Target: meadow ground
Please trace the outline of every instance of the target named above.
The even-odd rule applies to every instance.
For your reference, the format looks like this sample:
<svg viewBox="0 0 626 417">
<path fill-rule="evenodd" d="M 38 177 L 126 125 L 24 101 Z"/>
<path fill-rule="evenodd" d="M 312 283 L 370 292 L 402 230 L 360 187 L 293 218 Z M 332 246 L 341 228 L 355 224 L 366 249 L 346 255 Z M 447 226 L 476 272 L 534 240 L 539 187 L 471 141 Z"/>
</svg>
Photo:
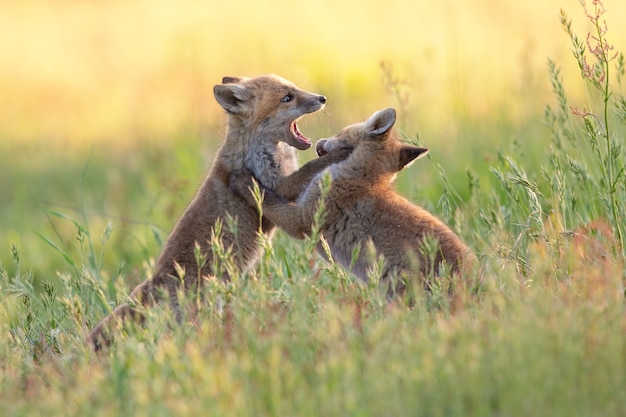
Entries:
<svg viewBox="0 0 626 417">
<path fill-rule="evenodd" d="M 39 1 L 4 4 L 0 24 L 11 35 L 0 41 L 0 93 L 5 104 L 0 109 L 0 333 L 0 415 L 158 415 L 555 416 L 626 416 L 626 323 L 624 255 L 626 212 L 624 61 L 622 55 L 624 4 L 605 1 L 607 12 L 595 21 L 601 3 L 590 1 L 585 12 L 576 1 L 564 5 L 566 17 L 550 2 L 535 0 L 504 6 L 485 0 L 469 6 L 460 1 L 369 4 L 317 2 L 238 2 L 216 9 L 201 2 L 146 1 L 89 3 L 66 1 L 54 5 Z M 396 106 L 404 139 L 430 147 L 431 153 L 398 176 L 397 190 L 447 221 L 476 252 L 483 273 L 462 282 L 445 278 L 427 294 L 416 292 L 415 305 L 386 304 L 374 286 L 363 286 L 339 267 L 312 255 L 316 238 L 299 243 L 278 232 L 255 269 L 227 284 L 208 280 L 198 316 L 178 327 L 165 307 L 149 310 L 146 327 L 128 327 L 111 350 L 97 358 L 83 343 L 85 333 L 149 273 L 164 239 L 205 175 L 225 129 L 210 89 L 224 75 L 251 75 L 273 71 L 329 98 L 328 109 L 300 124 L 310 137 L 324 137 L 382 107 Z M 219 309 L 217 299 L 228 299 L 230 309 Z M 315 156 L 308 150 L 300 155 L 302 162 Z"/>
</svg>

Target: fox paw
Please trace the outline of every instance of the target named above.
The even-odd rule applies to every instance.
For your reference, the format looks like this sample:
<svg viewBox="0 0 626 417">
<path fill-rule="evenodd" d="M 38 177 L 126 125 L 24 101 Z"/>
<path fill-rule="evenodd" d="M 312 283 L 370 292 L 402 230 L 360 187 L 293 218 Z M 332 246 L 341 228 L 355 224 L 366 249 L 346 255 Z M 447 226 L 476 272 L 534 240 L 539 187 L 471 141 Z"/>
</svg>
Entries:
<svg viewBox="0 0 626 417">
<path fill-rule="evenodd" d="M 111 344 L 111 338 L 105 329 L 103 324 L 99 324 L 86 338 L 86 343 L 97 353 L 103 352 L 103 349 L 109 347 Z"/>
</svg>

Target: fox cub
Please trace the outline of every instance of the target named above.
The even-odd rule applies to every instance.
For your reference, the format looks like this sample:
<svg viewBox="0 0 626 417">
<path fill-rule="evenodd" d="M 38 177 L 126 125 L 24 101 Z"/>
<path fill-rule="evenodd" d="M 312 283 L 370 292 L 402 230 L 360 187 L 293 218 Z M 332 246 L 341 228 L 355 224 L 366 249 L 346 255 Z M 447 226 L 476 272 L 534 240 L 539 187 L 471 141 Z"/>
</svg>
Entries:
<svg viewBox="0 0 626 417">
<path fill-rule="evenodd" d="M 324 202 L 326 216 L 320 231 L 328 243 L 332 257 L 362 280 L 367 281 L 376 260 L 372 252 L 384 256 L 384 268 L 380 277 L 389 297 L 405 290 L 405 279 L 425 279 L 431 272 L 437 273 L 444 262 L 456 273 L 467 267 L 473 256 L 464 243 L 442 222 L 430 213 L 399 195 L 392 187 L 396 174 L 415 160 L 427 153 L 429 149 L 402 144 L 391 130 L 397 118 L 394 108 L 375 112 L 367 121 L 345 127 L 336 136 L 318 141 L 316 148 L 321 158 L 339 149 L 354 149 L 346 159 L 327 168 L 332 181 Z M 262 187 L 264 198 L 262 205 L 263 215 L 295 238 L 301 239 L 310 232 L 321 191 L 320 184 L 323 173 L 319 173 L 293 204 L 270 189 Z M 253 198 L 250 191 L 253 179 L 247 172 L 233 172 L 230 187 L 253 204 Z M 423 249 L 427 240 L 438 244 L 430 254 Z M 317 250 L 324 256 L 321 246 Z"/>
<path fill-rule="evenodd" d="M 165 293 L 177 318 L 182 318 L 176 293 L 181 289 L 187 292 L 197 290 L 204 276 L 213 275 L 214 256 L 209 242 L 218 222 L 226 223 L 229 218 L 237 219 L 236 232 L 222 228 L 221 242 L 225 250 L 232 252 L 236 268 L 241 272 L 251 267 L 258 258 L 260 250 L 256 233 L 260 230 L 270 237 L 275 227 L 269 218 L 259 219 L 255 204 L 242 199 L 229 188 L 229 177 L 232 171 L 246 168 L 251 171 L 262 186 L 275 190 L 276 194 L 287 200 L 294 200 L 314 176 L 331 164 L 345 158 L 350 151 L 340 150 L 327 157 L 313 160 L 298 169 L 295 149 L 304 150 L 312 146 L 311 141 L 298 130 L 297 121 L 304 115 L 322 110 L 327 99 L 323 96 L 300 90 L 293 83 L 272 74 L 251 78 L 224 77 L 222 83 L 214 87 L 215 98 L 227 113 L 228 123 L 225 141 L 217 153 L 209 174 L 171 233 L 157 261 L 154 277 L 143 282 L 132 291 L 131 297 L 134 301 L 146 305 L 159 301 L 161 293 Z M 130 304 L 122 304 L 96 326 L 87 338 L 96 350 L 110 343 L 110 326 L 129 316 L 141 320 L 141 315 Z M 206 261 L 198 273 L 195 250 L 197 243 Z M 178 268 L 184 269 L 184 277 L 179 276 Z M 227 275 L 218 278 L 228 279 Z"/>
</svg>

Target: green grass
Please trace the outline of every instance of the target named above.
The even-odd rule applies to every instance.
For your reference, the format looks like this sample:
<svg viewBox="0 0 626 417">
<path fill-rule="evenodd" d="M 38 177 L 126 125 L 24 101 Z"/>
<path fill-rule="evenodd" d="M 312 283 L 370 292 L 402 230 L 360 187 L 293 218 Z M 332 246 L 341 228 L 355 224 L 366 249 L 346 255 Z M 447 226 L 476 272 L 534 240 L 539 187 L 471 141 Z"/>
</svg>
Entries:
<svg viewBox="0 0 626 417">
<path fill-rule="evenodd" d="M 552 84 L 553 97 L 545 108 L 529 107 L 521 121 L 503 111 L 481 116 L 459 112 L 452 128 L 417 133 L 402 129 L 407 140 L 424 143 L 432 149 L 430 155 L 398 176 L 397 189 L 448 222 L 477 253 L 482 274 L 457 283 L 454 296 L 438 286 L 429 294 L 418 293 L 412 309 L 400 302 L 388 305 L 374 286 L 361 285 L 342 269 L 311 254 L 315 241 L 296 242 L 280 232 L 266 248 L 256 269 L 227 283 L 208 280 L 198 317 L 187 317 L 179 327 L 165 306 L 148 310 L 146 327 L 130 326 L 118 335 L 114 347 L 98 358 L 84 345 L 84 335 L 149 273 L 164 239 L 207 172 L 223 129 L 215 127 L 206 135 L 179 131 L 172 140 L 138 140 L 121 149 L 98 145 L 91 148 L 58 149 L 55 145 L 8 145 L 0 157 L 6 175 L 0 177 L 0 229 L 5 237 L 0 247 L 0 416 L 77 415 L 346 416 L 616 416 L 626 414 L 626 323 L 624 249 L 626 182 L 623 145 L 626 134 L 626 107 L 623 95 L 623 58 L 582 51 L 571 29 L 569 35 L 580 62 L 598 69 L 581 73 L 578 83 L 586 86 L 587 102 L 571 102 L 567 91 L 578 82 L 565 83 L 557 62 L 547 65 L 545 81 Z M 397 106 L 403 108 L 402 84 L 386 73 L 385 88 L 395 87 Z M 419 118 L 407 110 L 403 126 L 419 126 Z M 341 113 L 325 119 L 331 125 L 340 124 Z M 524 100 L 518 91 L 509 100 Z"/>
</svg>

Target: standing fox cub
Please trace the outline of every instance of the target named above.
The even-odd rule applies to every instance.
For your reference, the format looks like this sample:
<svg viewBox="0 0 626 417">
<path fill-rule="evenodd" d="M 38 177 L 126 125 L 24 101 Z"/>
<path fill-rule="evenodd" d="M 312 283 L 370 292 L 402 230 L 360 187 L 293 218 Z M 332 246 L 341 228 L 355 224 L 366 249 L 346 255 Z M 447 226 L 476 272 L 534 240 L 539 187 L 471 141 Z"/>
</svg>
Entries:
<svg viewBox="0 0 626 417">
<path fill-rule="evenodd" d="M 410 278 L 413 274 L 423 279 L 432 272 L 436 273 L 444 261 L 454 272 L 459 272 L 467 266 L 473 256 L 459 238 L 441 221 L 420 207 L 411 203 L 393 190 L 392 185 L 397 173 L 416 159 L 426 154 L 429 149 L 405 145 L 391 131 L 397 117 L 394 108 L 375 112 L 367 121 L 348 126 L 332 138 L 320 140 L 315 147 L 322 158 L 339 149 L 354 149 L 347 159 L 328 168 L 332 183 L 324 200 L 325 218 L 320 231 L 328 243 L 332 257 L 346 267 L 362 280 L 366 282 L 376 260 L 369 249 L 384 257 L 384 269 L 380 278 L 390 296 L 403 291 L 405 285 L 396 278 Z M 293 237 L 300 239 L 310 232 L 321 191 L 322 172 L 315 177 L 295 203 L 291 203 L 272 190 L 264 189 L 263 214 Z M 249 189 L 253 183 L 249 173 L 237 172 L 231 176 L 231 187 L 253 205 L 253 198 Z M 424 253 L 425 239 L 434 239 L 439 245 L 433 254 Z M 317 250 L 324 255 L 323 248 Z"/>
<path fill-rule="evenodd" d="M 277 76 L 267 75 L 253 78 L 224 77 L 222 84 L 214 86 L 214 96 L 229 116 L 226 138 L 217 154 L 210 172 L 196 195 L 174 228 L 158 259 L 154 276 L 137 286 L 130 295 L 131 299 L 144 305 L 159 301 L 165 293 L 178 320 L 182 317 L 176 292 L 181 288 L 186 292 L 197 290 L 203 276 L 213 275 L 214 258 L 209 241 L 218 222 L 226 223 L 229 217 L 237 220 L 236 234 L 224 227 L 220 236 L 223 249 L 232 251 L 235 266 L 242 272 L 251 267 L 259 256 L 258 230 L 270 236 L 275 228 L 273 222 L 266 218 L 259 219 L 256 204 L 247 202 L 229 189 L 229 177 L 232 171 L 246 168 L 252 172 L 262 186 L 275 190 L 276 194 L 288 201 L 295 199 L 314 176 L 332 163 L 345 159 L 350 151 L 342 150 L 311 161 L 299 169 L 294 149 L 306 150 L 312 143 L 298 131 L 297 120 L 304 115 L 320 111 L 327 101 L 324 96 L 302 91 L 290 82 Z M 131 305 L 125 304 L 118 307 L 89 333 L 88 340 L 96 350 L 110 343 L 110 326 L 129 316 L 141 320 L 141 315 Z M 198 273 L 195 250 L 197 243 L 206 261 Z M 178 276 L 177 267 L 184 269 L 184 277 Z"/>
</svg>

